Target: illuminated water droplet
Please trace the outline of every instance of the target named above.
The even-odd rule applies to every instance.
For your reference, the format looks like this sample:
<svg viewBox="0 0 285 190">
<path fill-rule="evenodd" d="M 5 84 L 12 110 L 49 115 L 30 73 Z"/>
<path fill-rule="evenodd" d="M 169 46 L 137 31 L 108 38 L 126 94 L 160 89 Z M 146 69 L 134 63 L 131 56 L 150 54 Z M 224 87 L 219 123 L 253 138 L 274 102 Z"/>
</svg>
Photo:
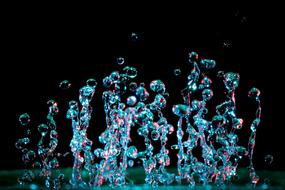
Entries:
<svg viewBox="0 0 285 190">
<path fill-rule="evenodd" d="M 97 86 L 97 81 L 96 80 L 91 78 L 92 79 L 88 79 L 86 82 L 87 85 L 94 88 Z"/>
<path fill-rule="evenodd" d="M 26 145 L 30 143 L 30 139 L 28 138 L 21 138 L 23 139 L 19 139 L 15 144 L 15 147 L 18 149 L 22 149 L 26 147 Z"/>
<path fill-rule="evenodd" d="M 164 83 L 160 80 L 155 80 L 151 81 L 150 85 L 150 89 L 154 92 L 162 94 L 165 92 L 166 88 Z"/>
<path fill-rule="evenodd" d="M 137 87 L 137 83 L 135 82 L 131 82 L 129 85 L 129 90 L 133 92 L 135 92 L 135 91 Z"/>
<path fill-rule="evenodd" d="M 227 90 L 230 91 L 232 91 L 238 87 L 240 78 L 240 75 L 237 73 L 227 72 L 229 73 L 225 73 L 224 76 L 224 81 L 223 81 Z"/>
<path fill-rule="evenodd" d="M 205 89 L 204 91 L 203 89 L 202 96 L 203 100 L 206 101 L 210 100 L 213 96 L 213 91 L 209 89 Z"/>
<path fill-rule="evenodd" d="M 60 82 L 59 87 L 60 88 L 64 90 L 68 89 L 72 86 L 71 85 L 70 81 L 66 80 L 64 80 Z"/>
<path fill-rule="evenodd" d="M 174 75 L 177 76 L 181 75 L 181 69 L 174 69 Z"/>
<path fill-rule="evenodd" d="M 126 68 L 125 66 L 123 70 L 126 75 L 131 78 L 135 78 L 137 75 L 137 69 L 133 67 L 126 66 Z"/>
<path fill-rule="evenodd" d="M 49 129 L 47 125 L 45 124 L 40 124 L 38 127 L 38 131 L 40 132 L 42 136 L 45 136 L 47 133 Z"/>
<path fill-rule="evenodd" d="M 118 57 L 116 61 L 118 65 L 123 65 L 125 63 L 125 59 L 122 57 Z"/>
<path fill-rule="evenodd" d="M 214 60 L 206 59 L 202 59 L 200 62 L 201 67 L 207 69 L 212 69 L 216 66 L 216 62 Z"/>
<path fill-rule="evenodd" d="M 260 90 L 256 88 L 252 88 L 248 93 L 248 97 L 253 98 L 251 99 L 256 99 L 257 100 L 259 98 L 260 94 Z"/>
<path fill-rule="evenodd" d="M 139 36 L 138 33 L 134 32 L 132 32 L 130 37 L 132 42 L 135 42 L 139 40 Z"/>
<path fill-rule="evenodd" d="M 127 151 L 127 155 L 129 158 L 136 159 L 138 154 L 137 150 L 135 146 L 130 146 Z"/>
<path fill-rule="evenodd" d="M 128 163 L 129 167 L 133 167 L 134 163 L 134 161 L 133 160 L 129 160 Z"/>
<path fill-rule="evenodd" d="M 178 116 L 185 116 L 190 114 L 190 110 L 189 106 L 184 105 L 180 104 L 176 105 L 174 105 L 172 109 L 173 113 Z"/>
<path fill-rule="evenodd" d="M 267 165 L 271 165 L 273 161 L 273 156 L 269 154 L 265 156 L 264 159 L 264 160 Z"/>
<path fill-rule="evenodd" d="M 129 96 L 127 99 L 127 104 L 130 106 L 134 106 L 136 104 L 137 100 L 138 99 L 134 96 Z"/>
<path fill-rule="evenodd" d="M 30 121 L 30 117 L 29 114 L 25 113 L 23 114 L 21 114 L 19 118 L 19 121 L 22 126 L 24 126 L 28 125 Z"/>
<path fill-rule="evenodd" d="M 189 53 L 189 62 L 192 63 L 197 62 L 199 57 L 197 53 L 196 52 L 193 52 Z"/>
</svg>

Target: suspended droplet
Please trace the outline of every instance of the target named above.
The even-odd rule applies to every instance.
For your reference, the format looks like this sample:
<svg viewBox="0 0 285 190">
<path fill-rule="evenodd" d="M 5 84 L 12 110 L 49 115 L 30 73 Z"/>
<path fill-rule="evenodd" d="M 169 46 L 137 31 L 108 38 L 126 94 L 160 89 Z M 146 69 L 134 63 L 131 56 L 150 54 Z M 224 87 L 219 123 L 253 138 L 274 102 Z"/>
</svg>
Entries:
<svg viewBox="0 0 285 190">
<path fill-rule="evenodd" d="M 135 78 L 137 75 L 137 69 L 133 67 L 126 66 L 126 68 L 125 66 L 123 70 L 126 75 L 131 78 Z"/>
<path fill-rule="evenodd" d="M 197 62 L 199 57 L 197 53 L 196 52 L 193 52 L 189 53 L 189 62 L 192 63 Z"/>
<path fill-rule="evenodd" d="M 212 69 L 216 66 L 216 62 L 214 60 L 206 59 L 202 59 L 200 62 L 201 67 L 207 69 Z"/>
<path fill-rule="evenodd" d="M 177 76 L 181 75 L 181 70 L 179 69 L 174 69 L 174 75 Z"/>
<path fill-rule="evenodd" d="M 129 96 L 127 99 L 127 104 L 130 106 L 134 106 L 136 104 L 137 100 L 138 99 L 134 96 Z"/>
<path fill-rule="evenodd" d="M 157 141 L 159 139 L 160 135 L 159 131 L 155 130 L 154 129 L 151 133 L 151 138 L 155 141 Z"/>
<path fill-rule="evenodd" d="M 210 100 L 213 96 L 213 91 L 210 89 L 206 89 L 202 91 L 202 97 L 204 101 L 206 101 Z"/>
<path fill-rule="evenodd" d="M 94 88 L 97 86 L 97 81 L 95 79 L 91 78 L 90 80 L 89 78 L 86 82 L 87 85 Z"/>
<path fill-rule="evenodd" d="M 264 160 L 267 165 L 271 165 L 273 161 L 273 156 L 269 154 L 265 156 L 264 159 Z"/>
<path fill-rule="evenodd" d="M 19 118 L 19 121 L 22 126 L 24 126 L 28 125 L 30 121 L 30 117 L 28 113 L 23 113 L 25 114 L 21 114 Z"/>
<path fill-rule="evenodd" d="M 118 57 L 116 61 L 118 65 L 123 65 L 125 63 L 125 59 L 122 57 Z"/>
<path fill-rule="evenodd" d="M 135 92 L 135 91 L 137 87 L 137 83 L 135 82 L 131 82 L 129 85 L 129 89 L 131 92 Z"/>
<path fill-rule="evenodd" d="M 252 88 L 248 93 L 248 97 L 249 97 L 256 100 L 259 98 L 260 94 L 260 90 L 256 88 Z"/>
<path fill-rule="evenodd" d="M 138 154 L 137 150 L 135 146 L 130 146 L 127 151 L 127 155 L 129 158 L 136 159 Z"/>
<path fill-rule="evenodd" d="M 184 105 L 180 104 L 176 105 L 174 105 L 172 109 L 173 113 L 178 116 L 185 116 L 190 114 L 190 110 L 189 106 Z"/>
<path fill-rule="evenodd" d="M 93 96 L 95 91 L 93 87 L 87 86 L 85 86 L 81 88 L 79 92 L 80 93 L 79 98 L 80 103 L 84 106 L 88 105 L 90 102 Z"/>
<path fill-rule="evenodd" d="M 165 92 L 166 88 L 164 83 L 160 80 L 155 80 L 151 81 L 150 85 L 150 89 L 154 92 L 162 94 Z"/>
<path fill-rule="evenodd" d="M 134 32 L 132 32 L 130 38 L 132 42 L 135 42 L 139 40 L 139 36 L 138 33 Z"/>
<path fill-rule="evenodd" d="M 134 163 L 134 161 L 133 160 L 129 160 L 128 162 L 128 166 L 131 167 L 133 167 Z"/>
<path fill-rule="evenodd" d="M 148 100 L 147 99 L 149 96 L 149 94 L 145 88 L 140 86 L 140 88 L 139 86 L 136 90 L 136 96 L 142 101 Z"/>
<path fill-rule="evenodd" d="M 66 80 L 64 80 L 60 82 L 59 87 L 60 88 L 64 90 L 68 89 L 72 86 L 71 85 L 70 81 Z"/>
<path fill-rule="evenodd" d="M 30 141 L 30 139 L 28 138 L 21 138 L 23 139 L 19 139 L 15 144 L 15 147 L 18 149 L 22 149 L 26 147 L 26 146 Z"/>
<path fill-rule="evenodd" d="M 40 132 L 42 136 L 45 136 L 47 133 L 49 129 L 47 125 L 45 124 L 40 124 L 38 127 L 38 131 Z"/>
<path fill-rule="evenodd" d="M 224 81 L 223 81 L 227 90 L 230 91 L 231 91 L 237 88 L 239 84 L 240 77 L 241 76 L 237 73 L 227 72 L 229 73 L 224 74 Z"/>
</svg>

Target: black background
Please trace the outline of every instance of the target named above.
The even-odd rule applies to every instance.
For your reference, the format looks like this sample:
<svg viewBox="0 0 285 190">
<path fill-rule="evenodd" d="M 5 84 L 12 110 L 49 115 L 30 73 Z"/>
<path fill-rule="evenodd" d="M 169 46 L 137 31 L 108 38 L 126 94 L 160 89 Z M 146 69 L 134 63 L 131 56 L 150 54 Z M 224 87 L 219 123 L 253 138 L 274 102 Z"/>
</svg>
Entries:
<svg viewBox="0 0 285 190">
<path fill-rule="evenodd" d="M 262 106 L 262 121 L 257 131 L 257 138 L 254 159 L 258 169 L 269 169 L 284 170 L 284 127 L 282 115 L 283 93 L 283 79 L 282 72 L 283 64 L 281 45 L 281 33 L 278 12 L 271 8 L 245 5 L 225 5 L 216 7 L 194 6 L 178 9 L 153 8 L 152 10 L 137 7 L 111 10 L 107 9 L 99 12 L 100 7 L 90 12 L 80 13 L 75 9 L 68 10 L 38 9 L 23 9 L 19 7 L 5 15 L 7 35 L 2 37 L 7 43 L 4 54 L 6 58 L 1 66 L 3 100 L 1 126 L 1 148 L 0 169 L 7 169 L 22 168 L 20 154 L 14 147 L 15 140 L 23 136 L 23 130 L 18 121 L 18 116 L 22 113 L 28 112 L 31 117 L 32 140 L 35 145 L 39 137 L 36 127 L 45 120 L 47 112 L 46 100 L 53 99 L 59 103 L 60 113 L 56 118 L 60 137 L 58 151 L 68 150 L 72 133 L 70 123 L 65 117 L 66 108 L 69 101 L 78 98 L 78 90 L 88 78 L 95 78 L 99 82 L 92 104 L 94 111 L 89 130 L 89 136 L 94 142 L 95 146 L 99 147 L 97 137 L 105 129 L 101 96 L 103 89 L 101 81 L 106 75 L 115 70 L 119 70 L 123 68 L 115 63 L 116 57 L 121 56 L 125 57 L 127 65 L 136 67 L 139 72 L 137 82 L 145 82 L 148 87 L 150 80 L 159 79 L 164 81 L 170 95 L 165 113 L 170 123 L 176 125 L 178 118 L 171 113 L 172 105 L 183 102 L 178 92 L 185 86 L 187 74 L 192 68 L 187 62 L 187 55 L 189 51 L 197 51 L 201 57 L 213 59 L 217 61 L 217 68 L 210 75 L 215 80 L 215 72 L 219 70 L 231 71 L 240 73 L 241 77 L 240 85 L 237 91 L 238 114 L 244 118 L 246 124 L 240 133 L 240 142 L 245 143 L 248 139 L 250 121 L 254 118 L 255 106 L 247 97 L 247 91 L 254 86 L 261 90 Z M 59 82 L 66 79 L 72 81 L 72 88 L 66 91 L 58 89 Z M 267 153 L 274 156 L 274 163 L 269 167 L 264 165 L 264 157 Z M 217 82 L 215 88 L 218 102 L 223 100 L 221 83 Z M 134 43 L 129 39 L 132 32 L 138 33 L 140 39 Z M 174 68 L 181 68 L 183 74 L 179 77 L 174 77 L 173 72 Z M 71 158 L 67 158 L 62 165 L 71 166 Z M 175 143 L 175 133 L 170 138 L 170 143 Z"/>
</svg>

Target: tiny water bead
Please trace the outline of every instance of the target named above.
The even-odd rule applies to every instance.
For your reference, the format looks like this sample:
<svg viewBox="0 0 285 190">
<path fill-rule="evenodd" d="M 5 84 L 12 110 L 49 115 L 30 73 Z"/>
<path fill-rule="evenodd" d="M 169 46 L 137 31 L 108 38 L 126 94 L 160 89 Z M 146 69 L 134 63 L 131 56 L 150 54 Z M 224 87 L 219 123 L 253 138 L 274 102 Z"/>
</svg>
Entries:
<svg viewBox="0 0 285 190">
<path fill-rule="evenodd" d="M 181 75 L 181 69 L 174 69 L 174 75 L 177 76 Z"/>
<path fill-rule="evenodd" d="M 119 65 L 123 65 L 125 63 L 125 59 L 122 57 L 118 57 L 116 60 L 117 64 Z"/>
<path fill-rule="evenodd" d="M 135 42 L 139 40 L 139 34 L 135 32 L 132 32 L 130 38 L 132 42 Z"/>
<path fill-rule="evenodd" d="M 25 113 L 21 115 L 20 114 L 19 121 L 22 126 L 25 126 L 29 124 L 30 122 L 30 117 L 28 113 Z"/>
<path fill-rule="evenodd" d="M 64 90 L 68 89 L 72 86 L 71 85 L 70 81 L 66 80 L 64 80 L 60 82 L 59 87 L 60 88 Z"/>
<path fill-rule="evenodd" d="M 269 154 L 265 156 L 264 159 L 265 164 L 270 165 L 272 164 L 273 160 L 273 156 Z"/>
<path fill-rule="evenodd" d="M 94 88 L 97 86 L 97 81 L 96 80 L 91 78 L 92 79 L 88 79 L 86 82 L 87 85 Z"/>
</svg>

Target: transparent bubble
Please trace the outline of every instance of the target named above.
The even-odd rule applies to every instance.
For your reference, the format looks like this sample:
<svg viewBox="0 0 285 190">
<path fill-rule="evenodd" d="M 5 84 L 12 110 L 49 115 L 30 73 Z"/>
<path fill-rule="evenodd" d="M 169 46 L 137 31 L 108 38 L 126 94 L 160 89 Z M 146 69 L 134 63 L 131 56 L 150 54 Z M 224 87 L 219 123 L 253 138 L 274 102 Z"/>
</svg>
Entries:
<svg viewBox="0 0 285 190">
<path fill-rule="evenodd" d="M 273 156 L 269 154 L 265 156 L 264 159 L 264 160 L 267 165 L 271 165 L 273 161 Z"/>
<path fill-rule="evenodd" d="M 94 94 L 94 92 L 95 92 L 93 87 L 87 86 L 85 86 L 81 88 L 79 94 L 80 92 L 79 99 L 80 103 L 84 106 L 88 105 L 90 102 Z"/>
<path fill-rule="evenodd" d="M 151 138 L 155 141 L 157 141 L 159 139 L 160 135 L 159 131 L 155 130 L 154 129 L 151 133 Z"/>
<path fill-rule="evenodd" d="M 30 121 L 30 117 L 28 113 L 23 113 L 25 114 L 21 114 L 19 118 L 19 121 L 22 126 L 24 126 L 28 125 Z"/>
<path fill-rule="evenodd" d="M 24 163 L 28 163 L 34 161 L 36 157 L 36 153 L 32 150 L 29 150 L 27 153 L 23 154 L 22 159 Z"/>
<path fill-rule="evenodd" d="M 47 125 L 45 124 L 40 124 L 38 127 L 38 131 L 40 132 L 42 136 L 45 136 L 47 133 L 49 129 Z"/>
<path fill-rule="evenodd" d="M 158 109 L 162 109 L 166 107 L 166 101 L 164 97 L 160 94 L 157 94 L 155 97 L 154 103 Z"/>
<path fill-rule="evenodd" d="M 123 65 L 125 63 L 125 59 L 122 57 L 118 57 L 116 61 L 118 65 Z"/>
<path fill-rule="evenodd" d="M 70 81 L 66 80 L 64 80 L 60 82 L 59 87 L 60 88 L 64 90 L 68 89 L 72 86 L 71 85 Z"/>
<path fill-rule="evenodd" d="M 129 96 L 127 99 L 127 104 L 130 106 L 134 106 L 136 104 L 137 100 L 138 99 L 134 96 Z"/>
<path fill-rule="evenodd" d="M 181 75 L 181 69 L 174 69 L 174 75 L 177 76 Z"/>
<path fill-rule="evenodd" d="M 164 93 L 166 89 L 165 84 L 160 80 L 155 80 L 151 81 L 150 85 L 150 89 L 154 92 L 159 93 Z"/>
<path fill-rule="evenodd" d="M 95 79 L 91 78 L 90 80 L 89 78 L 86 82 L 87 85 L 94 88 L 97 86 L 97 81 Z"/>
<path fill-rule="evenodd" d="M 136 159 L 138 154 L 137 150 L 135 146 L 130 146 L 127 151 L 127 155 L 129 158 Z"/>
</svg>

